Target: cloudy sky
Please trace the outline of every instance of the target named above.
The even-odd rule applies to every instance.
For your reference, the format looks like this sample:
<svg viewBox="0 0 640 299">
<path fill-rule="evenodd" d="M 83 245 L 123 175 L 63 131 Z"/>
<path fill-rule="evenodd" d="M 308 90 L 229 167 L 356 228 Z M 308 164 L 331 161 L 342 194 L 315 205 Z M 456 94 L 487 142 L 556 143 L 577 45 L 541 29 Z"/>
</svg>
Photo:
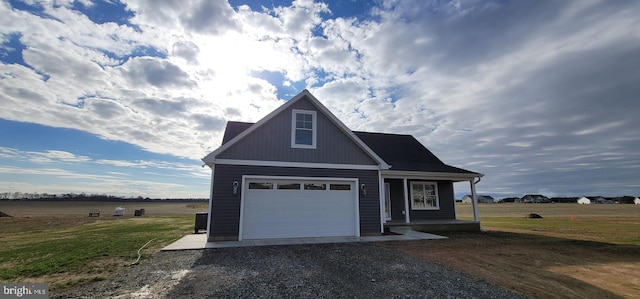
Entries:
<svg viewBox="0 0 640 299">
<path fill-rule="evenodd" d="M 500 197 L 539 193 L 550 196 L 615 195 L 640 195 L 640 1 L 457 1 L 341 0 L 324 2 L 219 0 L 183 1 L 174 0 L 76 1 L 1 1 L 0 7 L 0 192 L 80 192 L 152 197 L 208 197 L 210 169 L 201 167 L 200 159 L 220 145 L 226 120 L 255 122 L 306 87 L 352 130 L 412 134 L 447 163 L 486 174 L 478 188 L 479 193 Z M 456 185 L 458 198 L 469 191 L 468 184 Z"/>
</svg>

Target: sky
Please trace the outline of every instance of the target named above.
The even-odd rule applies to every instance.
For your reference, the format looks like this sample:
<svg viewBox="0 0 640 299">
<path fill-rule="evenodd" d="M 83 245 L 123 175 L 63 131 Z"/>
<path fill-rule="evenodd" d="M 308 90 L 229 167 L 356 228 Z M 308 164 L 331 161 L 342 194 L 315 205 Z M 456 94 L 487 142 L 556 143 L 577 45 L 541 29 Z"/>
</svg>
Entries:
<svg viewBox="0 0 640 299">
<path fill-rule="evenodd" d="M 306 88 L 352 130 L 413 135 L 446 163 L 485 174 L 476 191 L 502 198 L 534 193 L 550 196 L 640 196 L 640 1 L 492 1 L 488 0 L 432 1 L 415 0 L 259 1 L 231 0 L 20 1 L 0 1 L 0 192 L 89 193 L 160 198 L 208 198 L 211 170 L 199 160 L 220 145 L 227 120 L 255 122 Z M 468 183 L 455 183 L 457 198 L 470 192 Z"/>
</svg>

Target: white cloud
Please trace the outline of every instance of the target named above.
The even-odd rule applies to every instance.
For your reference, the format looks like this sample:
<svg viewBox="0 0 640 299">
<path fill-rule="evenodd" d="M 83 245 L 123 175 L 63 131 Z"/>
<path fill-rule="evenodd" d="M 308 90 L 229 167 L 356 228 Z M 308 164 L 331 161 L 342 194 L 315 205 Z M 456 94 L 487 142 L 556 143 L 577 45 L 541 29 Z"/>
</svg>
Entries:
<svg viewBox="0 0 640 299">
<path fill-rule="evenodd" d="M 163 59 L 143 57 L 137 57 L 131 59 L 120 67 L 118 67 L 124 79 L 138 86 L 149 84 L 161 89 L 168 88 L 178 89 L 194 87 L 194 82 L 190 80 L 189 75 L 178 66 L 168 61 Z"/>
<path fill-rule="evenodd" d="M 177 33 L 192 32 L 210 35 L 221 35 L 230 30 L 238 31 L 239 27 L 235 18 L 235 13 L 226 0 L 205 0 L 184 2 L 180 1 L 159 1 L 133 0 L 127 1 L 127 7 L 136 13 L 135 17 L 131 20 L 135 23 L 153 28 L 158 27 L 164 30 Z"/>
</svg>

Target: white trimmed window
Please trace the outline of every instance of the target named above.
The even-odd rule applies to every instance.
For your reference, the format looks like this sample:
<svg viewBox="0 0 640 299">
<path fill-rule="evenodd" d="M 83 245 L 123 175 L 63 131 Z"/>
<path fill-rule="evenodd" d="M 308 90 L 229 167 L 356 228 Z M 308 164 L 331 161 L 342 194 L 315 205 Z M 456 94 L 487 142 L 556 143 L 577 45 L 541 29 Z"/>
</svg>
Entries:
<svg viewBox="0 0 640 299">
<path fill-rule="evenodd" d="M 410 182 L 411 190 L 411 206 L 413 210 L 439 210 L 439 203 L 437 187 L 437 183 L 433 182 Z"/>
<path fill-rule="evenodd" d="M 316 147 L 317 134 L 316 125 L 316 111 L 298 110 L 294 109 L 292 112 L 292 118 L 291 147 L 296 148 L 302 148 L 315 149 Z"/>
</svg>

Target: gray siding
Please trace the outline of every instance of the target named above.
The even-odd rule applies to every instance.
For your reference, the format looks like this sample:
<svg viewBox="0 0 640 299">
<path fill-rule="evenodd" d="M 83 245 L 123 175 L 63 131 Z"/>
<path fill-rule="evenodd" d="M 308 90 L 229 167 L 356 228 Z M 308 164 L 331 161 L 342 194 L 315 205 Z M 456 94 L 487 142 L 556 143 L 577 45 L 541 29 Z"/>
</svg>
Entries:
<svg viewBox="0 0 640 299">
<path fill-rule="evenodd" d="M 432 220 L 456 219 L 455 208 L 453 183 L 450 181 L 436 181 L 438 186 L 439 200 L 440 210 L 412 210 L 410 201 L 406 203 L 409 208 L 410 218 L 411 221 Z M 401 213 L 405 210 L 405 199 L 402 179 L 385 179 L 385 182 L 390 184 L 391 207 L 392 211 L 392 220 L 397 221 L 405 221 L 405 215 Z M 421 181 L 419 180 L 407 180 L 407 192 L 411 192 L 410 185 L 411 181 Z M 423 180 L 432 182 L 434 180 Z"/>
<path fill-rule="evenodd" d="M 378 164 L 308 100 L 303 98 L 268 121 L 228 149 L 218 154 L 216 158 L 225 159 L 275 161 L 344 164 L 373 165 Z M 291 133 L 292 109 L 296 109 L 316 111 L 317 119 L 317 144 L 316 149 L 309 149 L 291 148 Z"/>
<path fill-rule="evenodd" d="M 390 192 L 391 208 L 392 220 L 397 221 L 405 221 L 405 214 L 402 212 L 405 211 L 404 196 L 404 191 L 402 183 L 404 181 L 401 179 L 385 179 L 385 182 L 389 183 Z"/>
<path fill-rule="evenodd" d="M 358 178 L 360 185 L 364 183 L 367 187 L 367 194 L 363 195 L 360 191 L 359 200 L 360 230 L 362 235 L 380 233 L 380 212 L 378 172 L 370 170 L 348 170 L 275 167 L 241 166 L 233 165 L 215 165 L 213 194 L 211 218 L 210 237 L 214 239 L 230 239 L 237 238 L 239 232 L 240 216 L 240 202 L 243 186 L 239 186 L 237 195 L 232 193 L 232 185 L 235 180 L 242 184 L 242 175 L 294 176 L 309 177 L 335 177 Z"/>
<path fill-rule="evenodd" d="M 453 184 L 451 181 L 437 181 L 439 200 L 439 210 L 411 210 L 411 206 L 409 204 L 410 214 L 410 221 L 430 220 L 455 219 L 454 193 Z M 419 181 L 417 180 L 408 180 L 408 185 L 413 181 Z M 410 193 L 410 185 L 407 186 Z"/>
</svg>

